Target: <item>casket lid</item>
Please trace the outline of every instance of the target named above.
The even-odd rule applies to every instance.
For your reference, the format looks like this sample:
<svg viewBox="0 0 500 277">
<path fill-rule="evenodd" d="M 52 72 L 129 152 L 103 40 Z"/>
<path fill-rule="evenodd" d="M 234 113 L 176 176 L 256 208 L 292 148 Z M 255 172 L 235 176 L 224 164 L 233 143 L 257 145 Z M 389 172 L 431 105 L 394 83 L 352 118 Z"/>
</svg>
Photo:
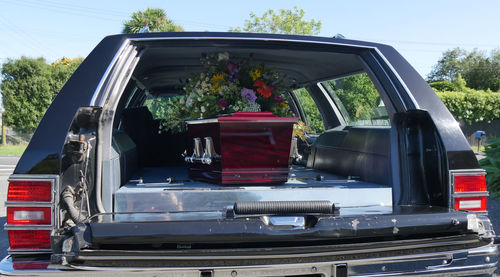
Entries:
<svg viewBox="0 0 500 277">
<path fill-rule="evenodd" d="M 225 116 L 220 116 L 216 118 L 185 121 L 188 124 L 217 123 L 215 122 L 224 123 L 252 122 L 267 123 L 297 123 L 297 118 L 293 117 L 278 117 L 270 112 L 236 112 L 232 114 Z"/>
</svg>

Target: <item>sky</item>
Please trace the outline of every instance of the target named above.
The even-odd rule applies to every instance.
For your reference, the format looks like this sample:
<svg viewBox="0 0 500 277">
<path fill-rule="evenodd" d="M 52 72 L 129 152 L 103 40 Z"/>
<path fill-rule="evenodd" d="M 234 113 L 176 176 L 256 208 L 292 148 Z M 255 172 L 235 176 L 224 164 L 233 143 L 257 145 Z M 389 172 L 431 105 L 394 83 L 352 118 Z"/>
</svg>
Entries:
<svg viewBox="0 0 500 277">
<path fill-rule="evenodd" d="M 168 17 L 188 31 L 226 31 L 232 27 L 242 26 L 251 12 L 261 15 L 268 9 L 290 9 L 296 6 L 306 11 L 305 20 L 313 19 L 322 21 L 320 36 L 330 37 L 339 33 L 347 38 L 377 42 L 392 45 L 412 64 L 423 77 L 427 76 L 444 51 L 457 47 L 468 50 L 477 49 L 489 52 L 493 49 L 500 48 L 500 0 L 477 1 L 447 0 L 424 0 L 414 1 L 392 0 L 362 0 L 296 1 L 292 0 L 212 1 L 200 1 L 120 0 L 89 0 L 83 1 L 61 0 L 0 0 L 0 63 L 23 56 L 34 57 L 44 57 L 49 63 L 64 57 L 85 57 L 98 43 L 105 36 L 121 32 L 124 23 L 133 12 L 150 7 L 164 9 Z"/>
</svg>

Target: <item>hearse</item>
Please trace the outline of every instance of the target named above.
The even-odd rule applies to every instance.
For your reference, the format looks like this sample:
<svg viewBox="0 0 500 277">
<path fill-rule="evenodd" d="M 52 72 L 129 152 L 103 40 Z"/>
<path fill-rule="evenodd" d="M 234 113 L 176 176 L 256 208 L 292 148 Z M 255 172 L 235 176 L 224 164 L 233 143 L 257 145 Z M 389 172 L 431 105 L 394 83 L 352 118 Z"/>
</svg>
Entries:
<svg viewBox="0 0 500 277">
<path fill-rule="evenodd" d="M 138 276 L 413 276 L 490 276 L 496 269 L 498 258 L 495 236 L 486 208 L 487 193 L 485 174 L 455 120 L 436 94 L 406 60 L 392 46 L 340 38 L 240 33 L 131 33 L 108 36 L 97 45 L 63 87 L 45 114 L 9 181 L 6 204 L 9 244 L 8 255 L 0 264 L 0 273 L 5 275 Z M 187 89 L 194 78 L 206 73 L 206 57 L 235 61 L 241 66 L 267 67 L 290 82 L 277 101 L 291 112 L 288 117 L 278 116 L 265 109 L 253 113 L 247 110 L 210 118 L 203 117 L 203 111 L 213 106 L 190 106 L 200 110 L 200 116 L 180 125 L 176 132 L 165 130 L 173 127 L 164 117 L 173 103 L 185 104 Z M 229 73 L 206 77 L 216 96 L 221 80 L 229 80 L 236 67 L 232 65 Z M 256 82 L 251 91 L 266 98 L 275 87 Z M 292 138 L 292 125 L 303 123 L 299 138 Z M 249 73 L 255 79 L 267 77 L 255 70 Z M 218 101 L 221 112 L 227 103 Z M 252 100 L 252 92 L 244 96 Z"/>
</svg>

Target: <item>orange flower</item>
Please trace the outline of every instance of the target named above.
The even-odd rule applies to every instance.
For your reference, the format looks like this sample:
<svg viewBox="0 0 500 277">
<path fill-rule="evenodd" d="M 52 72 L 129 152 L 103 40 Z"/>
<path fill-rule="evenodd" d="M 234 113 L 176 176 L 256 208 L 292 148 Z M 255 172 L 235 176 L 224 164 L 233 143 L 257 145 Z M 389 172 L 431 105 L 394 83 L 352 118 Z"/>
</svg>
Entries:
<svg viewBox="0 0 500 277">
<path fill-rule="evenodd" d="M 266 84 L 262 80 L 258 80 L 252 85 L 255 87 L 257 87 L 257 92 L 263 96 L 265 98 L 269 98 L 272 94 L 273 87 Z"/>
</svg>

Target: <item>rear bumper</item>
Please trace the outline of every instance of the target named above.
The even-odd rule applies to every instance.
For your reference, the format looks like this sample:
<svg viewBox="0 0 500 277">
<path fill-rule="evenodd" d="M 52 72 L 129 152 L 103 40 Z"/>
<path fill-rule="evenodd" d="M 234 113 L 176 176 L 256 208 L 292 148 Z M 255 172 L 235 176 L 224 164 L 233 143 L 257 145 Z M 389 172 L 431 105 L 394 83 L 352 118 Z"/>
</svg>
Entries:
<svg viewBox="0 0 500 277">
<path fill-rule="evenodd" d="M 239 277 L 252 276 L 286 276 L 316 274 L 323 274 L 323 276 L 439 276 L 446 274 L 457 276 L 489 276 L 496 270 L 498 259 L 498 250 L 496 245 L 492 244 L 478 248 L 464 250 L 406 256 L 397 256 L 369 259 L 359 259 L 314 263 L 303 263 L 248 266 L 237 266 L 208 268 L 170 267 L 166 268 L 140 267 L 125 268 L 121 267 L 90 267 L 69 265 L 56 267 L 50 266 L 46 269 L 21 270 L 9 255 L 0 262 L 0 275 L 37 276 L 52 275 L 91 276 L 182 276 L 190 277 L 209 276 L 235 276 Z M 23 262 L 23 268 L 27 268 L 27 263 Z M 205 276 L 201 272 L 207 272 Z"/>
</svg>

